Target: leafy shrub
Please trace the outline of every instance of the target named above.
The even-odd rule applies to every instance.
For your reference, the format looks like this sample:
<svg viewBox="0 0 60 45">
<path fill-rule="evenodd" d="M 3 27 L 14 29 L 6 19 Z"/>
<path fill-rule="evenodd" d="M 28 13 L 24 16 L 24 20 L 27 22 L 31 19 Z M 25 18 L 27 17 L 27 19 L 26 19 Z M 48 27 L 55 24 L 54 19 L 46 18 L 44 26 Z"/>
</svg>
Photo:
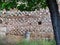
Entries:
<svg viewBox="0 0 60 45">
<path fill-rule="evenodd" d="M 8 9 L 12 8 L 16 8 L 22 11 L 27 11 L 25 10 L 29 11 L 33 11 L 32 10 L 34 11 L 35 9 L 46 8 L 47 4 L 46 6 L 46 0 L 22 0 L 18 1 L 19 3 L 18 3 L 14 0 L 11 1 L 13 2 L 7 1 L 9 2 L 0 2 L 0 9 L 4 9 L 4 8 L 8 10 Z M 19 4 L 20 2 L 22 4 Z M 18 5 L 19 5 L 19 6 L 18 7 Z"/>
</svg>

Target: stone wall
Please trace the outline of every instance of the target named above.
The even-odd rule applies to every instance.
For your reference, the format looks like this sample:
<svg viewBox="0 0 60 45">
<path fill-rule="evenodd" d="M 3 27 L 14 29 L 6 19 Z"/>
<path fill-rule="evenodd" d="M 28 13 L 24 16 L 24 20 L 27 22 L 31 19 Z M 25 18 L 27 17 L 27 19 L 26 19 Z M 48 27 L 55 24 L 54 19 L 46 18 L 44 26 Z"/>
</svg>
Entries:
<svg viewBox="0 0 60 45">
<path fill-rule="evenodd" d="M 28 31 L 32 34 L 30 35 L 31 39 L 45 39 L 50 38 L 48 39 L 53 39 L 54 37 L 52 26 L 51 22 L 50 15 L 48 8 L 45 10 L 46 9 L 41 9 L 38 11 L 36 11 L 38 10 L 29 12 L 25 11 L 25 13 L 23 10 L 23 12 L 15 10 L 9 11 L 5 11 L 5 10 L 1 13 L 0 18 L 2 21 L 2 23 L 0 23 L 0 27 L 6 27 L 7 28 L 6 33 L 6 35 L 16 35 L 20 36 L 24 38 L 25 36 L 25 32 Z"/>
</svg>

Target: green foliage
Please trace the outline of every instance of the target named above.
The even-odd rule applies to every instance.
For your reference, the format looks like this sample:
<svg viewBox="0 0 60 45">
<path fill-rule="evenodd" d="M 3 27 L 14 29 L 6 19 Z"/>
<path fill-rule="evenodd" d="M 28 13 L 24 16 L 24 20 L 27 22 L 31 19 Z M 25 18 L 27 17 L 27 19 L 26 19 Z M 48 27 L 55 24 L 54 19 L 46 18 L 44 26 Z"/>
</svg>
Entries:
<svg viewBox="0 0 60 45">
<path fill-rule="evenodd" d="M 22 0 L 18 1 L 19 3 L 16 2 L 16 0 L 12 0 L 12 2 L 7 1 L 9 2 L 0 2 L 0 9 L 4 9 L 4 8 L 8 10 L 8 9 L 13 8 L 17 8 L 22 11 L 32 11 L 33 9 L 33 12 L 36 8 L 37 10 L 41 8 L 46 8 L 47 4 L 46 6 L 46 0 Z"/>
<path fill-rule="evenodd" d="M 0 9 L 4 9 L 9 10 L 11 8 L 16 8 L 17 5 L 16 2 L 1 2 L 0 7 Z"/>
<path fill-rule="evenodd" d="M 41 8 L 46 8 L 47 4 L 46 6 L 46 0 L 22 0 L 23 3 L 26 2 L 28 4 L 24 4 L 26 5 L 22 4 L 19 5 L 21 6 L 17 6 L 18 8 L 22 7 L 24 8 L 22 8 L 22 12 L 23 10 L 32 11 L 33 9 L 33 12 L 36 8 L 37 10 Z M 24 7 L 22 6 L 24 5 L 25 6 Z"/>
</svg>

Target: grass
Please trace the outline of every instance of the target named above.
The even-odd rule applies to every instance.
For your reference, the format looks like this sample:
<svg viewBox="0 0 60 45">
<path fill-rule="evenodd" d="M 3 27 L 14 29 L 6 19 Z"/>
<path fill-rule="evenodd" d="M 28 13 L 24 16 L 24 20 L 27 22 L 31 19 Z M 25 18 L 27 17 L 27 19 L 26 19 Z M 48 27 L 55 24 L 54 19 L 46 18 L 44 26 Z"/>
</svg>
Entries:
<svg viewBox="0 0 60 45">
<path fill-rule="evenodd" d="M 6 39 L 0 39 L 0 45 L 56 45 L 56 44 L 55 40 L 41 40 L 43 39 L 39 40 L 33 40 L 29 41 L 25 40 L 25 39 L 18 42 L 11 44 L 13 43 L 8 43 L 5 41 L 4 40 Z"/>
<path fill-rule="evenodd" d="M 56 45 L 56 44 L 55 40 L 49 40 L 51 41 L 45 40 L 39 40 L 29 41 L 23 40 L 23 41 L 16 44 L 17 45 Z"/>
</svg>

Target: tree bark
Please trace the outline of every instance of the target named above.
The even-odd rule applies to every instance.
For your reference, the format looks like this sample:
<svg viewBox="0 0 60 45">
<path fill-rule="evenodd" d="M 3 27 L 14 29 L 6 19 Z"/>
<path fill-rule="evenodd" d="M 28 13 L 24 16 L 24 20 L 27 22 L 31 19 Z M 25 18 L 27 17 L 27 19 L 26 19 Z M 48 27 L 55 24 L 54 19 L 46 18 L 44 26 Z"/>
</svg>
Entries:
<svg viewBox="0 0 60 45">
<path fill-rule="evenodd" d="M 56 43 L 56 45 L 60 45 L 60 18 L 58 8 L 57 1 L 55 0 L 47 0 L 47 4 L 51 15 L 51 19 L 53 27 L 55 37 Z"/>
</svg>

